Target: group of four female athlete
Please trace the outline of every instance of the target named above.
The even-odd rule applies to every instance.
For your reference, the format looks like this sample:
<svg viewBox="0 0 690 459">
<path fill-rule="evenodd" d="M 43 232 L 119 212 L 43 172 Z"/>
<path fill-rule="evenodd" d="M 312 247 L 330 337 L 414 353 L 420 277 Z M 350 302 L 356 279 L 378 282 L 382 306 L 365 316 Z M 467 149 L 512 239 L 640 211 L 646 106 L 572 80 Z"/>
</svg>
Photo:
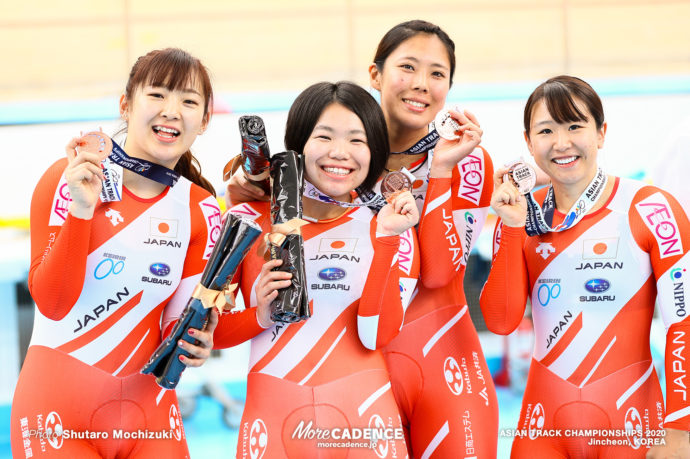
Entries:
<svg viewBox="0 0 690 459">
<path fill-rule="evenodd" d="M 304 155 L 305 180 L 314 193 L 303 197 L 305 268 L 312 317 L 295 325 L 271 321 L 269 304 L 292 277 L 252 249 L 236 275 L 246 308 L 220 317 L 213 311 L 204 330 L 190 330 L 198 345 L 179 342 L 193 357 L 182 360 L 189 366 L 201 366 L 213 348 L 225 348 L 251 339 L 247 397 L 237 448 L 237 457 L 497 457 L 498 407 L 493 383 L 464 297 L 463 280 L 467 259 L 492 205 L 498 216 L 493 267 L 480 301 L 489 330 L 505 334 L 515 330 L 530 297 L 537 336 L 518 432 L 513 449 L 514 457 L 680 457 L 689 452 L 690 413 L 685 385 L 686 337 L 684 290 L 690 223 L 672 195 L 653 187 L 607 175 L 596 163 L 607 130 L 600 99 L 591 87 L 580 79 L 560 75 L 535 89 L 525 108 L 525 141 L 538 166 L 549 176 L 552 185 L 532 195 L 519 193 L 482 147 L 480 122 L 468 111 L 449 111 L 459 126 L 455 140 L 444 139 L 429 125 L 444 106 L 455 70 L 455 43 L 437 26 L 417 19 L 394 26 L 381 40 L 369 71 L 371 86 L 380 93 L 380 106 L 366 90 L 347 82 L 313 84 L 298 96 L 288 114 L 284 147 Z M 75 138 L 67 145 L 67 158 L 57 161 L 40 180 L 31 203 L 32 254 L 29 285 L 37 306 L 32 342 L 15 392 L 11 421 L 12 450 L 16 457 L 189 456 L 174 391 L 164 391 L 139 370 L 178 318 L 199 279 L 219 231 L 221 216 L 211 188 L 188 149 L 209 123 L 212 92 L 207 71 L 198 60 L 178 48 L 150 52 L 135 63 L 119 107 L 127 128 L 123 157 L 148 167 L 123 167 L 121 199 L 101 201 L 101 188 L 112 176 L 101 168 L 101 158 L 80 148 L 84 139 Z M 265 232 L 271 230 L 270 211 L 264 195 L 238 172 L 228 186 L 232 212 L 257 222 Z M 667 409 L 651 362 L 648 335 L 656 299 L 667 327 Z M 409 190 L 395 195 L 376 213 L 364 204 L 360 196 L 381 191 L 381 176 L 404 168 L 411 178 Z M 543 285 L 561 292 L 544 307 L 539 305 Z M 356 432 L 385 432 L 385 437 L 357 442 Z M 624 441 L 607 444 L 605 432 L 622 431 Z M 664 444 L 649 448 L 648 437 L 663 434 Z M 559 429 L 573 429 L 574 435 L 548 435 Z M 115 430 L 159 435 L 116 435 Z"/>
</svg>

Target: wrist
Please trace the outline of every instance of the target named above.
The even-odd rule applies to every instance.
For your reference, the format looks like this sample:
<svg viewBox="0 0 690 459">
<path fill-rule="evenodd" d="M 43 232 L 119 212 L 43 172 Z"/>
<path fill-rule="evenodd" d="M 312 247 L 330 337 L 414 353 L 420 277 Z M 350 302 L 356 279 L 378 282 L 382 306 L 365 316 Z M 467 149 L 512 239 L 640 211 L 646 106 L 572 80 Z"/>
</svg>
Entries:
<svg viewBox="0 0 690 459">
<path fill-rule="evenodd" d="M 270 328 L 275 322 L 271 319 L 270 314 L 270 307 L 264 308 L 256 307 L 256 315 L 257 321 L 260 327 L 264 329 Z"/>
<path fill-rule="evenodd" d="M 76 202 L 72 201 L 69 206 L 69 213 L 73 216 L 77 218 L 85 220 L 89 220 L 93 218 L 94 213 L 95 209 L 95 205 L 91 206 L 85 207 L 76 203 Z"/>
<path fill-rule="evenodd" d="M 429 174 L 429 178 L 448 178 L 452 177 L 452 173 L 454 165 L 435 164 L 432 162 Z"/>
</svg>

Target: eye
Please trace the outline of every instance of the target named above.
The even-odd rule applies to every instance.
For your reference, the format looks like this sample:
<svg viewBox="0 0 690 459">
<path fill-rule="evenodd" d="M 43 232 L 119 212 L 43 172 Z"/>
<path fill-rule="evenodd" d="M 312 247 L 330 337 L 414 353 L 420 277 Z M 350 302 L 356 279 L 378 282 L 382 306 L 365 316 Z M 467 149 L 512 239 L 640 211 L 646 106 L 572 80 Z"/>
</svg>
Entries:
<svg viewBox="0 0 690 459">
<path fill-rule="evenodd" d="M 538 131 L 538 134 L 548 134 L 552 133 L 552 130 L 548 128 L 541 129 L 543 130 Z"/>
<path fill-rule="evenodd" d="M 583 126 L 576 124 L 574 124 L 569 126 L 569 130 L 573 131 L 574 130 L 581 129 L 582 127 Z"/>
<path fill-rule="evenodd" d="M 364 138 L 353 138 L 349 141 L 351 141 L 351 143 L 362 145 L 366 145 L 367 143 L 366 139 Z"/>
<path fill-rule="evenodd" d="M 316 139 L 317 139 L 325 141 L 330 141 L 331 139 L 328 135 L 322 134 L 318 134 L 313 137 Z"/>
<path fill-rule="evenodd" d="M 433 77 L 441 79 L 445 78 L 445 74 L 443 72 L 439 71 L 434 71 L 433 73 L 432 71 L 432 76 L 435 76 Z"/>
<path fill-rule="evenodd" d="M 184 102 L 185 104 L 194 106 L 198 106 L 199 104 L 200 103 L 196 100 L 192 99 L 185 99 Z"/>
<path fill-rule="evenodd" d="M 401 64 L 399 67 L 405 70 L 407 70 L 414 71 L 414 67 L 410 64 L 406 64 L 408 63 L 404 64 Z"/>
<path fill-rule="evenodd" d="M 153 98 L 162 98 L 164 97 L 162 93 L 154 91 L 151 92 L 150 91 L 148 95 Z"/>
</svg>

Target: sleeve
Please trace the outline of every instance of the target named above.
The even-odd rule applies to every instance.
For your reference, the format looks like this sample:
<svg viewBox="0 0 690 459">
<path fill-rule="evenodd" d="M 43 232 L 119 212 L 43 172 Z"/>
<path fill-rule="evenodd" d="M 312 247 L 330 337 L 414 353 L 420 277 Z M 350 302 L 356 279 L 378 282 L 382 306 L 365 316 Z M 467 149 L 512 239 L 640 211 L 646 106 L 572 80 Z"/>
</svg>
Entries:
<svg viewBox="0 0 690 459">
<path fill-rule="evenodd" d="M 528 273 L 523 248 L 527 236 L 523 227 L 518 228 L 503 226 L 499 219 L 496 226 L 494 241 L 499 241 L 498 250 L 494 255 L 489 276 L 482 290 L 480 297 L 480 306 L 488 329 L 494 333 L 504 335 L 509 334 L 517 328 L 524 315 L 528 293 Z"/>
<path fill-rule="evenodd" d="M 181 280 L 177 288 L 163 311 L 162 328 L 164 338 L 172 330 L 172 326 L 184 310 L 195 287 L 199 282 L 204 268 L 209 258 L 221 229 L 221 213 L 216 199 L 200 186 L 192 185 L 190 192 L 190 205 L 191 237 L 184 261 Z"/>
<path fill-rule="evenodd" d="M 493 186 L 493 164 L 487 152 L 479 146 L 458 164 L 451 178 L 430 178 L 419 228 L 419 236 L 421 251 L 421 280 L 426 288 L 438 288 L 447 285 L 466 264 L 472 248 L 482 229 L 488 213 Z"/>
<path fill-rule="evenodd" d="M 265 330 L 258 322 L 257 313 L 257 306 L 250 305 L 252 295 L 248 291 L 243 291 L 243 298 L 245 305 L 245 309 L 240 311 L 234 311 L 228 314 L 222 314 L 219 318 L 219 322 L 214 333 L 214 349 L 222 349 L 232 347 L 238 345 L 255 337 Z M 254 220 L 261 224 L 268 219 L 247 203 L 241 203 L 228 210 L 237 215 Z M 242 286 L 242 275 L 244 266 L 247 258 L 254 256 L 258 248 L 263 242 L 263 237 L 255 242 L 255 246 L 250 249 L 249 253 L 238 269 L 232 282 Z"/>
<path fill-rule="evenodd" d="M 398 236 L 384 236 L 375 233 L 376 218 L 373 218 L 371 227 L 374 256 L 358 307 L 357 323 L 360 340 L 365 347 L 372 350 L 385 346 L 398 334 L 403 324 L 405 311 L 411 300 L 419 273 L 419 249 L 414 229 L 409 229 Z"/>
<path fill-rule="evenodd" d="M 652 187 L 645 187 L 635 197 L 629 215 L 630 225 L 638 245 L 649 253 L 651 264 L 657 287 L 657 302 L 666 330 L 665 370 L 666 376 L 666 410 L 665 427 L 690 431 L 690 403 L 688 391 L 687 369 L 690 358 L 690 322 L 685 297 L 685 280 L 690 280 L 690 224 L 684 210 L 672 195 Z"/>
<path fill-rule="evenodd" d="M 30 217 L 31 227 L 31 261 L 28 279 L 29 290 L 40 312 L 49 319 L 60 320 L 66 316 L 79 298 L 84 284 L 86 265 L 89 248 L 91 221 L 77 218 L 68 213 L 68 207 L 71 200 L 66 182 L 62 176 L 67 163 L 67 159 L 61 159 L 52 165 L 41 178 L 32 196 Z"/>
</svg>

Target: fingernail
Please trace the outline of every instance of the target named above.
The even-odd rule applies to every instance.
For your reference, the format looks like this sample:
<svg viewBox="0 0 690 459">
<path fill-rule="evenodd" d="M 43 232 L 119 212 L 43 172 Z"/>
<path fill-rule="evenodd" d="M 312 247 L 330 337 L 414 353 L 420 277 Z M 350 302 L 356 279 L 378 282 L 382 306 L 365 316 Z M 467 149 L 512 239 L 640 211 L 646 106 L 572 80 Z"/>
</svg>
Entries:
<svg viewBox="0 0 690 459">
<path fill-rule="evenodd" d="M 188 334 L 191 335 L 189 336 L 194 335 L 194 333 L 195 333 L 193 329 L 189 329 L 188 332 Z"/>
<path fill-rule="evenodd" d="M 178 343 L 179 346 L 184 347 L 186 344 L 187 343 L 183 340 L 179 340 Z"/>
<path fill-rule="evenodd" d="M 186 358 L 182 355 L 180 355 L 179 358 L 180 361 L 184 361 L 185 359 Z"/>
</svg>

